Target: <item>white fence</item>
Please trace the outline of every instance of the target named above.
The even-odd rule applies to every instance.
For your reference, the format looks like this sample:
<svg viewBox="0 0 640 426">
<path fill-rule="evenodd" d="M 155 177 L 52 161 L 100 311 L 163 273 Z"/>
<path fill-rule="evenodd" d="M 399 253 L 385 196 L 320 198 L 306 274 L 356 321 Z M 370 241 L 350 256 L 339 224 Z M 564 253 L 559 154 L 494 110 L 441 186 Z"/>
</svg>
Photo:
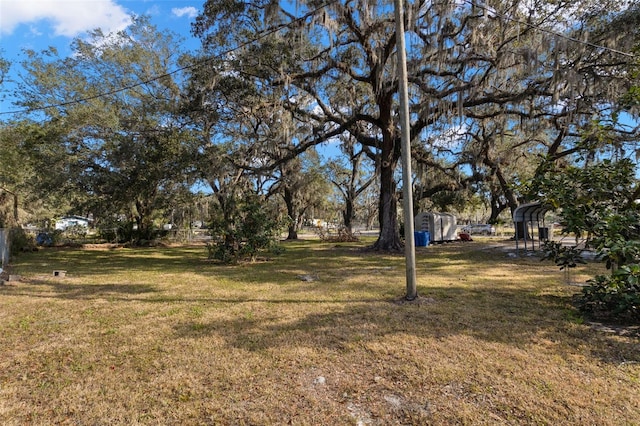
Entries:
<svg viewBox="0 0 640 426">
<path fill-rule="evenodd" d="M 9 239 L 10 229 L 0 229 L 0 267 L 4 268 L 8 264 L 9 260 L 10 252 L 10 244 Z"/>
</svg>

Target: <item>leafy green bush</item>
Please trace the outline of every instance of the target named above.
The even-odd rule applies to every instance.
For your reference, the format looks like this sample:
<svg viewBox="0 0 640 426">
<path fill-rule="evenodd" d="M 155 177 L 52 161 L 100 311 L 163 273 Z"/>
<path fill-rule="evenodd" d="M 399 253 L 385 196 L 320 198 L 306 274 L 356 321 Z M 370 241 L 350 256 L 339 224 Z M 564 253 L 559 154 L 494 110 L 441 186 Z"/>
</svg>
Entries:
<svg viewBox="0 0 640 426">
<path fill-rule="evenodd" d="M 62 242 L 63 232 L 62 230 L 54 230 L 50 232 L 47 232 L 48 234 L 51 239 L 52 243 L 51 245 L 56 246 L 61 245 Z"/>
<path fill-rule="evenodd" d="M 213 215 L 210 228 L 210 233 L 213 241 L 207 244 L 208 258 L 218 260 L 224 263 L 232 263 L 244 259 L 255 260 L 260 251 L 269 250 L 276 252 L 273 247 L 277 245 L 277 238 L 283 227 L 281 223 L 268 210 L 263 207 L 263 201 L 261 197 L 252 194 L 241 197 L 235 196 L 227 197 Z"/>
<path fill-rule="evenodd" d="M 638 227 L 640 216 L 635 209 L 609 215 L 602 219 L 597 228 L 598 236 L 593 242 L 596 246 L 602 259 L 606 262 L 606 267 L 611 270 L 611 274 L 598 276 L 588 282 L 588 286 L 583 289 L 582 296 L 578 301 L 581 310 L 597 317 L 636 321 L 640 321 L 640 239 L 640 233 Z"/>
<path fill-rule="evenodd" d="M 560 267 L 560 270 L 564 270 L 568 268 L 575 268 L 579 264 L 584 264 L 585 262 L 582 256 L 582 252 L 575 246 L 563 246 L 561 242 L 546 241 L 543 246 L 543 256 L 541 260 L 552 260 L 556 265 Z"/>
<path fill-rule="evenodd" d="M 537 194 L 546 204 L 562 209 L 563 234 L 573 234 L 577 236 L 587 236 L 586 245 L 595 249 L 599 257 L 604 260 L 611 274 L 607 276 L 597 276 L 588 282 L 577 302 L 582 311 L 599 317 L 611 319 L 639 320 L 640 288 L 638 284 L 640 275 L 640 205 L 636 200 L 640 183 L 636 176 L 636 165 L 628 157 L 617 161 L 607 159 L 580 167 L 572 166 L 562 167 L 549 163 L 541 165 L 535 184 Z M 545 248 L 545 259 L 551 259 L 566 271 L 577 265 L 579 251 L 575 248 L 563 248 L 557 243 L 551 242 Z"/>
<path fill-rule="evenodd" d="M 20 252 L 32 251 L 37 249 L 36 241 L 33 235 L 27 233 L 21 228 L 12 228 L 10 235 L 10 247 L 11 255 L 14 255 Z"/>
<path fill-rule="evenodd" d="M 546 241 L 543 246 L 543 256 L 540 260 L 552 260 L 559 268 L 565 272 L 565 282 L 570 285 L 571 281 L 571 269 L 576 267 L 579 263 L 584 265 L 585 261 L 582 256 L 582 251 L 575 246 L 563 246 L 562 243 L 553 241 Z"/>
<path fill-rule="evenodd" d="M 580 309 L 596 317 L 640 321 L 640 264 L 623 265 L 611 275 L 600 275 L 589 281 L 589 285 L 583 289 L 582 294 L 578 301 Z"/>
<path fill-rule="evenodd" d="M 65 228 L 62 232 L 62 236 L 69 242 L 80 242 L 86 239 L 88 231 L 88 229 L 86 226 L 78 225 L 73 225 Z"/>
<path fill-rule="evenodd" d="M 98 237 L 108 242 L 117 243 L 124 243 L 131 242 L 134 238 L 134 234 L 133 223 L 129 221 L 115 221 L 103 223 L 98 232 Z"/>
</svg>

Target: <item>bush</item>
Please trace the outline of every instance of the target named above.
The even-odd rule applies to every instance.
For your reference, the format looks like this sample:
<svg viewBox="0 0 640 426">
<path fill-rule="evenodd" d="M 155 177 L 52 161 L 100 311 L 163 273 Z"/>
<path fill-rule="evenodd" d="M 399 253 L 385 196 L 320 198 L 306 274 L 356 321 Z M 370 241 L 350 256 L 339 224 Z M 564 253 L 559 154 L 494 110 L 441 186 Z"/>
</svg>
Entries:
<svg viewBox="0 0 640 426">
<path fill-rule="evenodd" d="M 638 185 L 637 166 L 631 159 L 625 158 L 617 161 L 606 159 L 578 166 L 569 166 L 546 162 L 540 164 L 533 187 L 538 195 L 543 195 L 545 204 L 562 209 L 563 234 L 573 233 L 577 236 L 587 236 L 586 247 L 593 247 L 611 271 L 611 275 L 595 277 L 584 290 L 577 303 L 585 313 L 613 320 L 638 319 L 640 263 L 640 204 L 636 202 Z M 567 271 L 576 264 L 578 251 L 563 250 L 550 244 L 546 258 L 553 260 Z M 595 155 L 592 151 L 584 154 Z"/>
<path fill-rule="evenodd" d="M 582 251 L 575 246 L 563 246 L 561 243 L 552 241 L 546 241 L 543 246 L 543 255 L 541 259 L 542 261 L 547 260 L 553 261 L 565 274 L 565 281 L 567 284 L 571 284 L 571 269 L 576 267 L 579 264 L 584 264 L 585 262 L 582 256 Z"/>
<path fill-rule="evenodd" d="M 35 238 L 35 241 L 38 246 L 42 246 L 49 247 L 60 244 L 61 236 L 63 231 L 57 230 L 52 231 L 42 231 L 37 234 Z"/>
<path fill-rule="evenodd" d="M 578 305 L 581 310 L 595 317 L 610 319 L 621 319 L 633 321 L 640 321 L 640 264 L 623 265 L 611 275 L 600 275 L 589 281 L 589 285 L 583 289 L 582 294 L 578 301 Z"/>
<path fill-rule="evenodd" d="M 208 258 L 220 261 L 224 263 L 232 263 L 244 259 L 255 260 L 259 252 L 266 250 L 276 252 L 277 238 L 283 226 L 279 221 L 274 219 L 263 206 L 261 197 L 254 195 L 248 195 L 243 197 L 230 197 L 224 201 L 224 209 L 220 208 L 215 212 L 211 223 L 210 232 L 213 238 L 212 242 L 207 244 Z"/>
<path fill-rule="evenodd" d="M 103 223 L 98 232 L 98 236 L 105 241 L 115 243 L 124 243 L 131 242 L 134 238 L 134 232 L 133 223 L 128 221 L 113 221 L 110 223 Z"/>
<path fill-rule="evenodd" d="M 77 240 L 86 238 L 89 229 L 85 226 L 79 225 L 73 225 L 65 228 L 62 232 L 64 237 L 73 240 Z"/>
<path fill-rule="evenodd" d="M 563 246 L 561 243 L 552 241 L 546 241 L 543 246 L 543 256 L 541 260 L 551 260 L 562 270 L 569 268 L 575 268 L 579 263 L 584 265 L 585 261 L 582 257 L 582 252 L 575 246 Z"/>
<path fill-rule="evenodd" d="M 10 247 L 11 255 L 14 255 L 20 252 L 32 251 L 37 250 L 37 247 L 35 239 L 32 235 L 28 234 L 21 228 L 15 228 L 11 230 L 10 237 Z"/>
</svg>

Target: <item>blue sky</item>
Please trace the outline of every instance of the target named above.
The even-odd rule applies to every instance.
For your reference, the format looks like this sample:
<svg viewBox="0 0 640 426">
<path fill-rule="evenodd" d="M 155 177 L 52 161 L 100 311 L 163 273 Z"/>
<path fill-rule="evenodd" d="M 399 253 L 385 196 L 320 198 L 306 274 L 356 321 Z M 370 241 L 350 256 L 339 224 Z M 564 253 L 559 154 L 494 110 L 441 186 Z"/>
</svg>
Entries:
<svg viewBox="0 0 640 426">
<path fill-rule="evenodd" d="M 51 46 L 56 47 L 61 55 L 70 54 L 70 42 L 76 37 L 83 37 L 89 31 L 100 27 L 105 32 L 123 30 L 129 23 L 132 15 L 148 15 L 156 26 L 161 29 L 169 29 L 185 38 L 185 49 L 194 50 L 199 47 L 199 41 L 191 36 L 190 31 L 191 24 L 202 9 L 205 0 L 0 0 L 0 55 L 12 63 L 10 77 L 18 71 L 19 63 L 23 58 L 22 49 L 42 50 Z M 0 111 L 8 111 L 13 109 L 9 100 L 0 100 Z"/>
</svg>

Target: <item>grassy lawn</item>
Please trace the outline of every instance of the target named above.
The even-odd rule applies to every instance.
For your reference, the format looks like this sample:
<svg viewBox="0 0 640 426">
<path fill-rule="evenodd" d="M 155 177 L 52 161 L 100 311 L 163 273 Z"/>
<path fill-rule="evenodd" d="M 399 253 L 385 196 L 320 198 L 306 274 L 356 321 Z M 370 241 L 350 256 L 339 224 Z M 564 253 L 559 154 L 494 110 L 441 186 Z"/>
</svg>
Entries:
<svg viewBox="0 0 640 426">
<path fill-rule="evenodd" d="M 613 330 L 583 322 L 569 303 L 579 288 L 563 284 L 563 274 L 553 265 L 530 256 L 512 257 L 500 245 L 510 243 L 480 238 L 476 242 L 433 246 L 417 249 L 418 302 L 401 303 L 405 290 L 404 257 L 361 252 L 361 244 L 329 244 L 316 241 L 286 242 L 286 253 L 269 261 L 225 267 L 207 262 L 204 247 L 96 250 L 49 249 L 20 256 L 11 267 L 22 279 L 0 288 L 0 425 L 202 424 L 281 424 L 316 425 L 461 424 L 640 425 L 640 339 L 633 329 Z M 576 272 L 585 278 L 602 266 L 590 264 Z M 52 277 L 52 270 L 67 270 L 65 278 Z"/>
</svg>

